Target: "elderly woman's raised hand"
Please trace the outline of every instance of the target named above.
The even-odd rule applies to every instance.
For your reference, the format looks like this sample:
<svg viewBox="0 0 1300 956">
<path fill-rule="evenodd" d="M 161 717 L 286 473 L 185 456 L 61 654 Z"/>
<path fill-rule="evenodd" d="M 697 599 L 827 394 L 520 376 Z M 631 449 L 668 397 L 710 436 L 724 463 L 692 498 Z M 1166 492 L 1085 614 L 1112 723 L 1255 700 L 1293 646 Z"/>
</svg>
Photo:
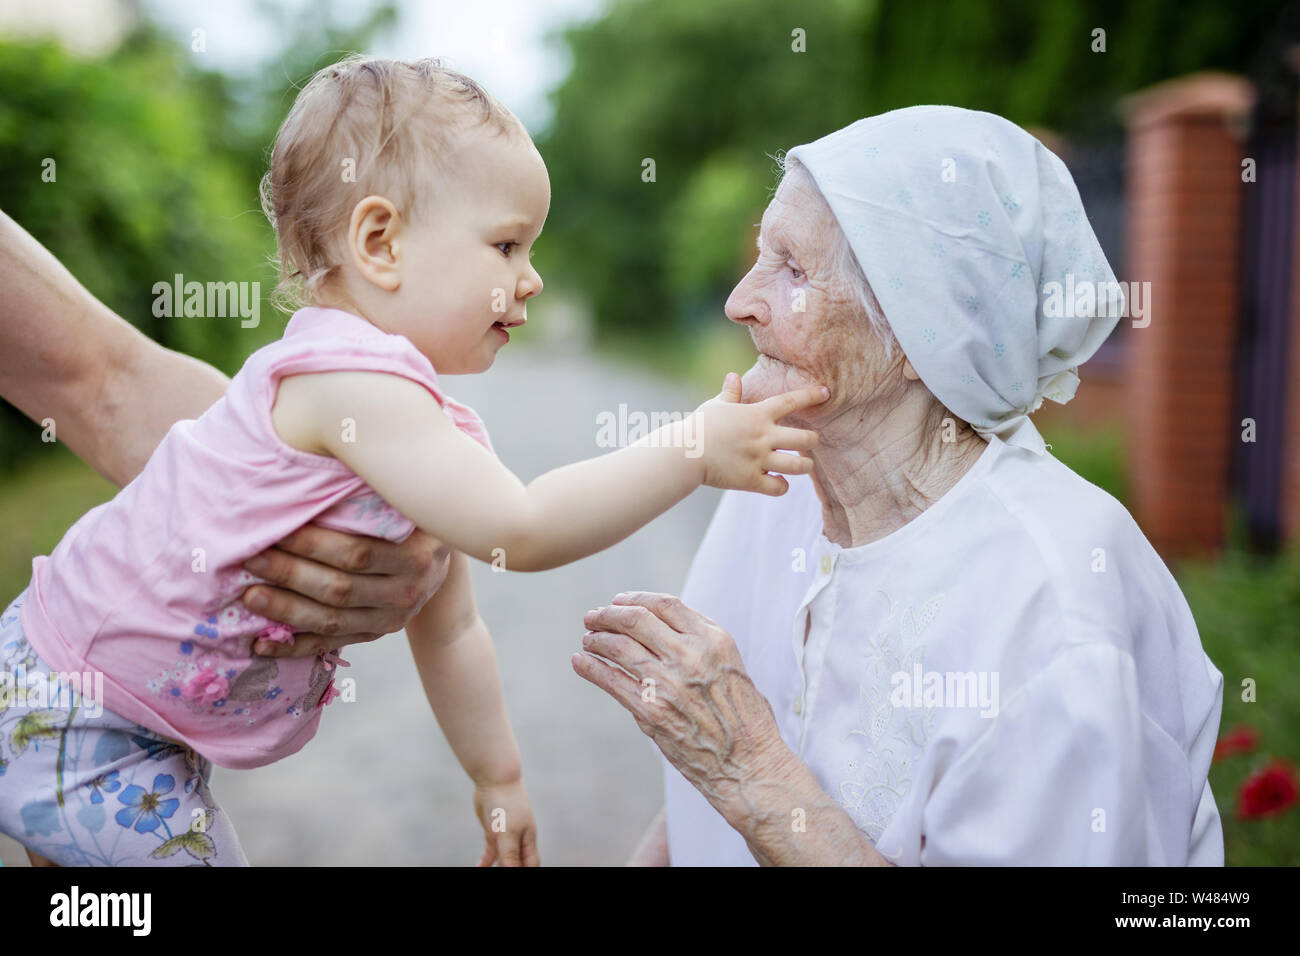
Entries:
<svg viewBox="0 0 1300 956">
<path fill-rule="evenodd" d="M 721 393 L 695 410 L 700 435 L 699 442 L 705 471 L 704 484 L 716 487 L 757 492 L 773 496 L 783 495 L 789 488 L 785 479 L 768 473 L 809 474 L 813 467 L 811 459 L 788 451 L 803 452 L 815 447 L 818 439 L 817 432 L 778 424 L 794 412 L 825 402 L 830 391 L 823 386 L 811 386 L 777 395 L 756 403 L 743 404 L 740 376 L 728 372 Z"/>
<path fill-rule="evenodd" d="M 618 700 L 669 760 L 716 808 L 741 798 L 747 784 L 772 778 L 790 754 L 781 737 L 771 706 L 749 678 L 733 638 L 717 624 L 670 595 L 644 592 L 617 594 L 612 605 L 589 611 L 583 621 L 589 630 L 583 639 L 584 652 L 572 656 L 574 671 Z M 604 657 L 616 667 L 591 655 Z"/>
<path fill-rule="evenodd" d="M 583 639 L 584 652 L 572 655 L 573 670 L 620 702 L 668 760 L 744 838 L 755 859 L 762 865 L 895 865 L 878 851 L 782 738 L 772 707 L 750 679 L 734 639 L 712 620 L 685 605 L 679 598 L 658 593 L 632 592 L 616 595 L 613 605 L 589 611 L 583 619 L 589 630 Z M 795 818 L 806 819 L 806 828 L 791 827 Z"/>
</svg>

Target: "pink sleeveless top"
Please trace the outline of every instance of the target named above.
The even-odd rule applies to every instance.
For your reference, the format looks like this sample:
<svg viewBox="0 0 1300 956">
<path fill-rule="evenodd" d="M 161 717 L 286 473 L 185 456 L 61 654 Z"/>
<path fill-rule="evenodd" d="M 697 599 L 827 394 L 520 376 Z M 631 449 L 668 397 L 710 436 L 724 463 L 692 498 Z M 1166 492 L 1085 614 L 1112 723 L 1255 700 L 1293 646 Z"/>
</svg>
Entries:
<svg viewBox="0 0 1300 956">
<path fill-rule="evenodd" d="M 37 556 L 21 618 L 28 641 L 54 671 L 104 673 L 104 706 L 156 732 L 180 740 L 220 766 L 251 769 L 295 753 L 315 734 L 323 706 L 336 692 L 331 684 L 338 655 L 275 659 L 250 654 L 257 635 L 283 636 L 288 630 L 246 609 L 238 600 L 246 586 L 259 580 L 240 564 L 304 524 L 314 522 L 333 529 L 403 541 L 415 528 L 338 459 L 296 450 L 277 437 L 270 414 L 282 375 L 362 369 L 401 375 L 426 387 L 455 425 L 492 451 L 486 429 L 474 411 L 442 393 L 432 364 L 404 336 L 387 334 L 356 315 L 333 309 L 307 308 L 294 313 L 282 338 L 254 352 L 234 378 L 226 394 L 199 418 L 174 424 L 139 475 L 115 497 L 79 518 L 48 557 Z"/>
</svg>

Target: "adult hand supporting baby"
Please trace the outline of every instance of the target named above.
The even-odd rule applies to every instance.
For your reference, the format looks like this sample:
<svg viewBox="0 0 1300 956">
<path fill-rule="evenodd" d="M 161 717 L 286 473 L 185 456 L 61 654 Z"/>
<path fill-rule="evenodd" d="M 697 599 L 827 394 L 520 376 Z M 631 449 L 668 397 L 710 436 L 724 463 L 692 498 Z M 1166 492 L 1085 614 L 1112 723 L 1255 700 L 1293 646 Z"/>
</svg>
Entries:
<svg viewBox="0 0 1300 956">
<path fill-rule="evenodd" d="M 303 657 L 371 640 L 402 629 L 439 587 L 447 574 L 449 551 L 437 548 L 436 539 L 417 528 L 402 543 L 340 532 L 308 524 L 245 563 L 247 570 L 282 588 L 259 584 L 251 586 L 243 593 L 244 604 L 257 613 L 295 628 L 293 644 L 261 640 L 254 645 L 255 653 L 275 657 Z"/>
<path fill-rule="evenodd" d="M 757 862 L 766 865 L 892 865 L 870 843 L 839 804 L 825 792 L 811 770 L 783 741 L 771 705 L 750 679 L 734 639 L 716 623 L 670 595 L 632 591 L 614 597 L 614 604 L 587 612 L 583 651 L 571 657 L 574 671 L 619 701 L 682 776 L 744 837 Z M 797 832 L 790 826 L 797 810 L 807 826 Z"/>
</svg>

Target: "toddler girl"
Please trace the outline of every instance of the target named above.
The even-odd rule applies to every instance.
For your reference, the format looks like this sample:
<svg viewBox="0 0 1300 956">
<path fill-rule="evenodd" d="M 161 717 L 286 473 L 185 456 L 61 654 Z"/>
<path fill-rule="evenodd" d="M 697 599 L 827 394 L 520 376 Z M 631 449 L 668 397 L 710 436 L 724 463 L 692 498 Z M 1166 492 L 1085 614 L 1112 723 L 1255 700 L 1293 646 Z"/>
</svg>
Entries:
<svg viewBox="0 0 1300 956">
<path fill-rule="evenodd" d="M 504 707 L 493 649 L 469 587 L 468 556 L 523 571 L 550 569 L 611 547 L 703 484 L 780 495 L 787 483 L 769 472 L 807 474 L 811 461 L 795 453 L 813 447 L 814 433 L 776 424 L 788 414 L 825 400 L 824 389 L 810 388 L 742 405 L 738 377 L 729 374 L 722 395 L 630 447 L 547 473 L 526 486 L 499 462 L 476 413 L 443 392 L 437 376 L 485 371 L 543 285 L 528 256 L 549 209 L 549 183 L 543 163 L 521 123 L 472 80 L 429 61 L 410 63 L 356 58 L 325 68 L 302 90 L 276 139 L 262 199 L 277 232 L 283 278 L 312 304 L 294 313 L 281 339 L 255 352 L 207 413 L 174 425 L 139 476 L 111 500 L 80 518 L 48 557 L 35 557 L 30 585 L 0 616 L 0 830 L 59 865 L 240 865 L 246 862 L 232 828 L 207 788 L 212 764 L 235 768 L 260 767 L 296 752 L 315 734 L 323 707 L 336 697 L 337 653 L 280 659 L 252 653 L 257 640 L 292 641 L 290 629 L 248 611 L 237 598 L 255 578 L 242 564 L 305 522 L 402 541 L 417 525 L 436 538 L 444 582 L 406 630 L 435 717 L 475 787 L 474 806 L 487 841 L 482 863 L 537 863 L 535 824 L 521 781 L 520 757 Z M 537 397 L 520 395 L 515 413 L 549 427 Z M 60 681 L 73 673 L 87 676 L 77 692 Z"/>
</svg>

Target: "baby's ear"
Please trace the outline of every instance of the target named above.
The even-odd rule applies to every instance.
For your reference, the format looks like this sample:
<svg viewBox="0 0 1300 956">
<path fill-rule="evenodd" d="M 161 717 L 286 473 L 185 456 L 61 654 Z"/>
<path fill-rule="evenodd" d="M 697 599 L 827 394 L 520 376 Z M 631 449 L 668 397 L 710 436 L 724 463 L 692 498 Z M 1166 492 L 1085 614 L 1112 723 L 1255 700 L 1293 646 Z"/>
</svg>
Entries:
<svg viewBox="0 0 1300 956">
<path fill-rule="evenodd" d="M 352 213 L 347 238 L 347 254 L 363 277 L 385 291 L 395 291 L 400 286 L 399 249 L 400 218 L 393 204 L 382 196 L 370 195 L 358 202 Z"/>
</svg>

